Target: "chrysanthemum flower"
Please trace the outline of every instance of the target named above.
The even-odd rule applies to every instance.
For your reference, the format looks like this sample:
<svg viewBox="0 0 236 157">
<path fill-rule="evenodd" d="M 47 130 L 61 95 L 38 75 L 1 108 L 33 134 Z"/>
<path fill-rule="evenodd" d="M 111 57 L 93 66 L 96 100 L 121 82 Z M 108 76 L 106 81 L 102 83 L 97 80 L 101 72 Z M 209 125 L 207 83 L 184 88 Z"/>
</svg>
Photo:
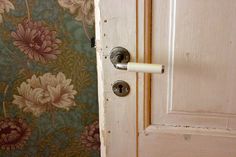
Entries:
<svg viewBox="0 0 236 157">
<path fill-rule="evenodd" d="M 76 20 L 85 22 L 86 24 L 91 25 L 94 23 L 94 1 L 92 0 L 58 0 L 58 4 L 59 3 L 61 7 L 68 9 L 69 9 L 70 13 L 74 15 L 75 15 Z"/>
<path fill-rule="evenodd" d="M 13 105 L 14 104 L 15 104 L 24 111 L 33 113 L 33 115 L 38 116 L 45 112 L 50 112 L 54 111 L 58 108 L 69 110 L 71 106 L 75 106 L 74 96 L 78 93 L 73 89 L 73 85 L 70 85 L 71 81 L 71 79 L 66 79 L 65 75 L 61 72 L 56 75 L 52 75 L 51 73 L 47 73 L 42 76 L 36 77 L 34 74 L 31 79 L 29 79 L 25 82 L 24 82 L 18 87 L 18 91 L 19 95 L 14 95 Z"/>
<path fill-rule="evenodd" d="M 27 123 L 23 121 L 23 119 L 18 118 L 12 119 L 14 118 L 7 118 L 0 120 L 0 148 L 3 150 L 11 150 L 20 149 L 25 145 L 31 134 L 31 129 L 27 124 Z"/>
<path fill-rule="evenodd" d="M 61 40 L 56 37 L 56 31 L 52 31 L 47 27 L 43 25 L 44 24 L 39 21 L 35 22 L 35 21 L 24 20 L 22 23 L 18 24 L 17 29 L 16 31 L 11 33 L 11 34 L 13 38 L 14 39 L 13 44 L 17 47 L 31 59 L 33 59 L 37 61 L 40 61 L 44 63 L 49 60 L 53 60 L 56 59 L 58 54 L 60 54 L 59 46 L 61 42 Z"/>
<path fill-rule="evenodd" d="M 0 0 L 0 23 L 4 22 L 3 21 L 3 18 L 1 14 L 5 13 L 3 12 L 8 12 L 12 9 L 13 11 L 15 9 L 14 5 L 8 0 Z"/>
<path fill-rule="evenodd" d="M 100 150 L 100 146 L 99 129 L 99 123 L 100 122 L 96 121 L 91 124 L 87 126 L 86 126 L 84 131 L 81 135 L 81 139 L 80 137 L 81 142 L 84 146 L 86 149 L 91 150 L 96 150 L 96 151 Z"/>
</svg>

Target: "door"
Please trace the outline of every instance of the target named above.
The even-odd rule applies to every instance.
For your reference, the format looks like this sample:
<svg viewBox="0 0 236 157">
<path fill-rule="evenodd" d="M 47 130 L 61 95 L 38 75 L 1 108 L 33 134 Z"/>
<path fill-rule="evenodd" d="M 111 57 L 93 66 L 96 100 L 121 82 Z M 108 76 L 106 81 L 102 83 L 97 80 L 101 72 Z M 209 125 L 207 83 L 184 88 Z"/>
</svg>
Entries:
<svg viewBox="0 0 236 157">
<path fill-rule="evenodd" d="M 103 157 L 223 157 L 236 157 L 236 151 L 236 83 L 236 24 L 235 20 L 236 14 L 236 1 L 232 0 L 128 0 L 115 1 L 111 0 L 96 0 L 96 28 L 99 93 L 100 117 L 100 125 Z M 157 63 L 165 65 L 165 70 L 164 74 L 133 73 L 116 69 L 110 61 L 111 50 L 118 45 L 125 48 L 130 52 L 132 62 L 145 63 Z M 130 94 L 124 97 L 117 97 L 112 90 L 112 85 L 118 80 L 126 81 L 130 87 Z"/>
</svg>

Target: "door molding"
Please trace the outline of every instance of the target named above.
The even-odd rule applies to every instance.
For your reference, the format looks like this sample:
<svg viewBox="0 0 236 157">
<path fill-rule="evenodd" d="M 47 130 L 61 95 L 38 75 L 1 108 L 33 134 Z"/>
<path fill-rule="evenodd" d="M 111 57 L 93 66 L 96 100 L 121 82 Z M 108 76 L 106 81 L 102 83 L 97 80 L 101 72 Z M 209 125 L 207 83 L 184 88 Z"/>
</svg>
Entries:
<svg viewBox="0 0 236 157">
<path fill-rule="evenodd" d="M 151 61 L 152 55 L 152 0 L 145 0 L 144 3 L 144 62 L 147 63 L 152 63 L 152 59 Z M 147 128 L 151 123 L 151 74 L 144 74 L 144 128 Z"/>
</svg>

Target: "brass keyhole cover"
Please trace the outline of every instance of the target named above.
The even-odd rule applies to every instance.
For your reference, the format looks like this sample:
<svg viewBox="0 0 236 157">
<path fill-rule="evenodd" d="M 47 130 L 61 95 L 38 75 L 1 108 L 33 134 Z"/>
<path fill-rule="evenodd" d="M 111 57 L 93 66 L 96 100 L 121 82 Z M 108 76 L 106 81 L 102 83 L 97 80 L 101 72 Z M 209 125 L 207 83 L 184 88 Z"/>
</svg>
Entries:
<svg viewBox="0 0 236 157">
<path fill-rule="evenodd" d="M 112 89 L 114 93 L 115 94 L 120 97 L 124 97 L 128 95 L 130 92 L 130 87 L 128 83 L 124 81 L 120 80 L 116 81 L 112 86 Z"/>
</svg>

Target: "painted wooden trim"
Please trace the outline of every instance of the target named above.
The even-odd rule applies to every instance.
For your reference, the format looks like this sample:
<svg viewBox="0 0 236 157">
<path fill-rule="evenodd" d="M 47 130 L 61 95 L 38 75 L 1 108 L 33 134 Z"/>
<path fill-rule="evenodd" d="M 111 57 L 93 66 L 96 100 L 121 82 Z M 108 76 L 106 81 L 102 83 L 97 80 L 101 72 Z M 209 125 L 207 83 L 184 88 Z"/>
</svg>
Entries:
<svg viewBox="0 0 236 157">
<path fill-rule="evenodd" d="M 144 3 L 144 62 L 146 63 L 150 63 L 152 62 L 151 57 L 152 59 L 152 0 L 145 0 Z M 151 74 L 145 74 L 144 77 L 144 128 L 147 128 L 151 123 Z"/>
<path fill-rule="evenodd" d="M 131 53 L 131 60 L 136 60 L 136 0 L 121 0 L 117 1 L 111 0 L 95 0 L 95 4 L 96 13 L 95 17 L 96 21 L 96 47 L 98 79 L 99 107 L 100 128 L 101 148 L 101 157 L 118 157 L 122 156 L 127 157 L 136 157 L 137 142 L 136 117 L 136 95 L 136 73 L 130 73 L 126 71 L 117 70 L 112 64 L 109 58 L 110 52 L 114 47 L 120 46 L 125 48 Z M 119 97 L 114 94 L 112 90 L 112 84 L 118 80 L 125 80 L 130 86 L 131 91 L 127 97 Z"/>
<path fill-rule="evenodd" d="M 138 76 L 139 76 L 137 72 L 136 74 L 136 157 L 139 157 L 139 152 L 138 154 L 139 150 L 138 151 L 139 143 L 139 136 L 138 132 L 139 128 L 139 103 L 138 99 L 139 89 L 139 81 Z M 139 11 L 139 0 L 136 0 L 136 62 L 140 61 L 139 60 L 139 19 L 138 21 L 139 17 L 139 13 L 138 15 Z"/>
<path fill-rule="evenodd" d="M 135 59 L 137 59 L 136 62 L 143 63 L 144 63 L 144 0 L 137 0 L 138 2 L 138 18 L 137 16 L 138 23 L 137 32 L 138 38 L 137 49 L 138 47 L 138 52 L 136 52 L 136 55 L 138 55 L 138 58 Z M 137 73 L 138 77 L 138 93 L 137 98 L 138 102 L 138 117 L 137 121 L 138 125 L 138 129 L 139 131 L 143 131 L 144 127 L 144 73 Z"/>
</svg>

